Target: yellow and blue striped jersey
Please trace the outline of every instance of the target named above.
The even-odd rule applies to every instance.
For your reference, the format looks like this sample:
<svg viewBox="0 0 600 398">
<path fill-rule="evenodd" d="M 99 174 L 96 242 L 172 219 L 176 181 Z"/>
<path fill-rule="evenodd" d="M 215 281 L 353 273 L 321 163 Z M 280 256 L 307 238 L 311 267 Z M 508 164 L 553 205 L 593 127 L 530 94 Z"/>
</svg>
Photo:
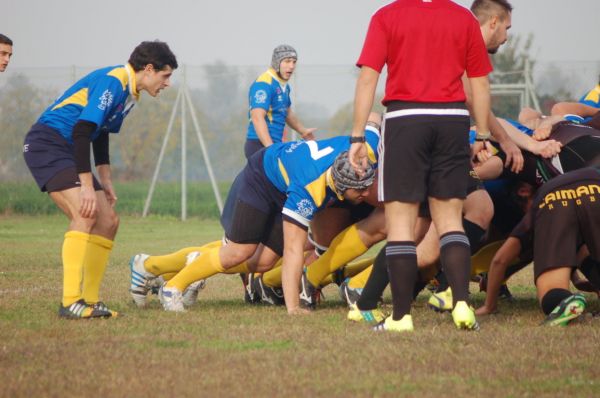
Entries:
<svg viewBox="0 0 600 398">
<path fill-rule="evenodd" d="M 330 168 L 338 155 L 350 149 L 349 136 L 338 136 L 333 138 L 316 141 L 299 141 L 275 144 L 266 149 L 263 162 L 265 174 L 279 191 L 286 193 L 287 198 L 282 211 L 283 215 L 289 217 L 307 227 L 315 212 L 325 207 L 331 201 L 337 199 L 343 199 L 336 191 L 334 186 Z M 378 156 L 377 149 L 380 138 L 378 130 L 368 125 L 365 134 L 370 161 L 376 165 Z"/>
<path fill-rule="evenodd" d="M 580 98 L 579 102 L 586 105 L 596 108 L 600 108 L 600 85 L 599 83 L 596 87 L 589 91 L 584 95 Z"/>
<path fill-rule="evenodd" d="M 44 112 L 39 118 L 38 123 L 42 123 L 58 131 L 68 142 L 72 143 L 72 130 L 77 121 L 82 120 L 95 123 L 98 127 L 91 137 L 91 141 L 98 137 L 101 131 L 107 131 L 113 133 L 118 133 L 122 124 L 123 120 L 139 97 L 135 84 L 135 73 L 132 67 L 129 64 L 102 68 L 92 72 L 78 81 L 64 93 L 51 105 Z"/>
<path fill-rule="evenodd" d="M 269 133 L 274 143 L 282 142 L 288 110 L 291 105 L 291 101 L 290 96 L 291 88 L 289 84 L 279 78 L 275 70 L 271 68 L 256 79 L 249 89 L 249 111 L 248 113 L 249 123 L 247 131 L 247 139 L 252 139 L 257 140 L 258 136 L 250 117 L 250 110 L 258 108 L 264 109 L 267 112 L 265 118 L 268 127 Z"/>
</svg>

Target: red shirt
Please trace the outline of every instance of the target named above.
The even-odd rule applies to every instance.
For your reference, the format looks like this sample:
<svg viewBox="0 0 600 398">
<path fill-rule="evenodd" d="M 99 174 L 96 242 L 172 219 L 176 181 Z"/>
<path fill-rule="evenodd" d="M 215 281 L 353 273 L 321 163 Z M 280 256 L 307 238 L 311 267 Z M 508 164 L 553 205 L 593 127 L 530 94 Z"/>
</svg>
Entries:
<svg viewBox="0 0 600 398">
<path fill-rule="evenodd" d="M 487 76 L 493 69 L 484 43 L 479 24 L 471 11 L 448 0 L 398 0 L 376 11 L 371 19 L 364 45 L 357 66 L 367 66 L 379 72 L 387 64 L 388 73 L 385 96 L 383 100 L 384 105 L 393 100 L 420 102 L 460 102 L 466 99 L 461 80 L 462 75 L 466 70 L 468 77 Z"/>
</svg>

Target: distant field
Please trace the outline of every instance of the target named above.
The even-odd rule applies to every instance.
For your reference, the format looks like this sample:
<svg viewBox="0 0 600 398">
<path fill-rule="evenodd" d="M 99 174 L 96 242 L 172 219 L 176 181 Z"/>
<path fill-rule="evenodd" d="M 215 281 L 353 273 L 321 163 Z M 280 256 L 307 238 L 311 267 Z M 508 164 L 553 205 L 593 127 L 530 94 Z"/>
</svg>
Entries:
<svg viewBox="0 0 600 398">
<path fill-rule="evenodd" d="M 22 182 L 0 182 L 0 214 L 26 214 L 30 215 L 43 214 L 56 214 L 57 210 L 55 205 L 47 198 L 47 194 L 41 193 L 33 181 Z M 201 183 L 196 182 L 188 184 L 187 190 L 188 194 L 187 199 L 188 216 L 217 219 L 219 213 L 214 194 L 210 183 Z M 150 183 L 146 182 L 129 182 L 125 183 L 115 183 L 115 188 L 118 198 L 118 210 L 120 214 L 138 215 L 142 214 Z M 179 183 L 163 183 L 157 183 L 149 213 L 158 215 L 179 216 L 181 212 L 181 188 Z M 224 201 L 230 186 L 231 182 L 224 182 L 219 184 L 222 200 Z"/>
<path fill-rule="evenodd" d="M 325 289 L 326 301 L 313 315 L 290 319 L 282 308 L 244 305 L 241 284 L 237 276 L 220 276 L 210 279 L 197 305 L 185 314 L 165 313 L 154 297 L 149 309 L 140 310 L 130 304 L 128 258 L 139 251 L 159 254 L 220 238 L 218 222 L 193 219 L 182 223 L 172 217 L 124 218 L 101 292 L 107 303 L 126 314 L 120 319 L 82 322 L 58 320 L 56 313 L 60 298 L 61 280 L 60 247 L 66 221 L 60 216 L 0 216 L 0 397 L 141 396 L 316 396 L 339 397 L 364 396 L 482 396 L 491 397 L 600 396 L 600 368 L 598 364 L 600 319 L 588 317 L 569 328 L 546 328 L 538 325 L 542 318 L 531 283 L 531 269 L 520 272 L 509 284 L 518 301 L 500 304 L 500 314 L 480 319 L 481 332 L 455 331 L 449 316 L 437 314 L 425 308 L 426 294 L 421 294 L 413 310 L 416 332 L 408 335 L 376 334 L 364 325 L 346 322 L 346 310 L 333 285 Z M 591 310 L 599 310 L 597 299 L 588 295 Z M 475 303 L 481 303 L 482 295 L 474 294 Z"/>
</svg>

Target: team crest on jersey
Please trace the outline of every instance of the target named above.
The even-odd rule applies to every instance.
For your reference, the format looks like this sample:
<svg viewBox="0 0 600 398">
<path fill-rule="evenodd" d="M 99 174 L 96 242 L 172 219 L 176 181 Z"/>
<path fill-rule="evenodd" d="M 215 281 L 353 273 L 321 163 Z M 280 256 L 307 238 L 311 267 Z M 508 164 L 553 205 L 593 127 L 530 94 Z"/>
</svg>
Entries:
<svg viewBox="0 0 600 398">
<path fill-rule="evenodd" d="M 105 90 L 99 98 L 100 102 L 98 105 L 98 108 L 103 111 L 110 107 L 113 101 L 113 95 L 109 90 Z"/>
<path fill-rule="evenodd" d="M 278 87 L 276 89 L 276 94 L 278 94 L 278 95 L 282 93 L 281 89 Z"/>
<path fill-rule="evenodd" d="M 313 205 L 310 200 L 306 199 L 302 199 L 297 205 L 297 211 L 301 216 L 305 218 L 309 218 L 313 215 L 315 210 Z"/>
<path fill-rule="evenodd" d="M 257 90 L 254 96 L 255 98 L 255 102 L 258 104 L 266 103 L 267 95 L 266 91 L 262 90 Z"/>
</svg>

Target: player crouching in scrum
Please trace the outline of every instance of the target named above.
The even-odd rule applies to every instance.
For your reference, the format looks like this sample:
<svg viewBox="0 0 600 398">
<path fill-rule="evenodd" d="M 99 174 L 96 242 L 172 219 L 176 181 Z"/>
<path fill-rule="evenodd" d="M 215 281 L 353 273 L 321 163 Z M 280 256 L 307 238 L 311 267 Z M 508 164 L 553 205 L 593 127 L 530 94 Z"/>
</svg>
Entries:
<svg viewBox="0 0 600 398">
<path fill-rule="evenodd" d="M 283 256 L 282 282 L 288 314 L 305 313 L 299 303 L 299 285 L 304 259 L 304 247 L 309 223 L 315 214 L 336 199 L 359 203 L 367 196 L 374 179 L 379 133 L 375 127 L 367 126 L 365 136 L 370 163 L 361 177 L 353 171 L 346 154 L 350 144 L 349 136 L 340 136 L 318 141 L 300 141 L 275 144 L 254 154 L 236 178 L 230 190 L 221 219 L 227 243 L 223 246 L 217 245 L 205 248 L 198 257 L 179 272 L 160 289 L 159 296 L 166 311 L 184 311 L 182 292 L 191 284 L 219 273 L 230 273 L 232 268 L 261 272 L 271 269 L 278 259 Z M 132 268 L 131 292 L 136 302 L 148 293 L 148 280 L 156 276 L 141 263 L 133 261 Z"/>
</svg>

